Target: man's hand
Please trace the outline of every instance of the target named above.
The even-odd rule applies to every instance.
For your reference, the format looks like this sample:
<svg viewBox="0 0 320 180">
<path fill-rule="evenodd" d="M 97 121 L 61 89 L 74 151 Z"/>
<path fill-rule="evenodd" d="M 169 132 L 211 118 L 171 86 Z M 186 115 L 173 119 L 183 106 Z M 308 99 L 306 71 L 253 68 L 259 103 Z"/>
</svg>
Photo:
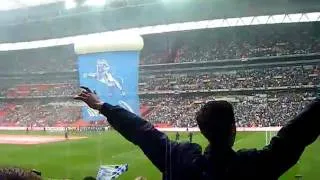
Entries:
<svg viewBox="0 0 320 180">
<path fill-rule="evenodd" d="M 74 98 L 74 99 L 83 101 L 84 102 L 90 107 L 92 108 L 100 111 L 103 104 L 103 103 L 98 97 L 95 92 L 93 93 L 89 88 L 81 86 L 80 88 L 84 89 L 85 90 L 80 93 L 80 94 L 75 97 Z"/>
</svg>

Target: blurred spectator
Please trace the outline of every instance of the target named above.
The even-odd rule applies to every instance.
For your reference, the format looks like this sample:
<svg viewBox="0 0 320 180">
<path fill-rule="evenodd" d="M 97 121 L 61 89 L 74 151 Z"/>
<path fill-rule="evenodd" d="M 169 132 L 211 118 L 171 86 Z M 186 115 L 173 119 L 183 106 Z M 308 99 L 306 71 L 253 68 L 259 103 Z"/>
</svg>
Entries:
<svg viewBox="0 0 320 180">
<path fill-rule="evenodd" d="M 41 180 L 41 173 L 37 171 L 32 170 L 28 170 L 20 168 L 14 167 L 3 167 L 5 168 L 0 168 L 0 179 L 3 180 Z"/>
</svg>

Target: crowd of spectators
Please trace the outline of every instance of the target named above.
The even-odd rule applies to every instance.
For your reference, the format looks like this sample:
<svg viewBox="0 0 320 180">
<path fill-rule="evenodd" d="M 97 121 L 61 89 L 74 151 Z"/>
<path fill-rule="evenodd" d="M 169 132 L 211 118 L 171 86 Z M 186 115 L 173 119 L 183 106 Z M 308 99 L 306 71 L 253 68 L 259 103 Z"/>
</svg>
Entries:
<svg viewBox="0 0 320 180">
<path fill-rule="evenodd" d="M 149 35 L 144 37 L 145 41 L 145 46 L 140 58 L 141 64 L 177 63 L 186 62 L 195 62 L 230 59 L 244 59 L 253 57 L 276 56 L 316 53 L 320 52 L 320 38 L 319 33 L 320 25 L 316 21 L 315 23 L 307 23 L 302 27 L 297 24 L 259 26 L 255 27 L 246 27 L 226 28 L 206 30 L 197 30 L 185 32 L 166 33 L 159 35 Z M 1 62 L 0 73 L 36 73 L 77 71 L 76 58 L 72 45 L 67 46 L 63 46 L 37 49 L 0 52 L 0 60 Z"/>
<path fill-rule="evenodd" d="M 80 119 L 81 119 L 81 110 L 80 106 L 70 106 L 71 102 L 69 105 L 66 105 L 66 102 L 62 103 L 57 103 L 53 104 L 47 103 L 42 103 L 35 101 L 31 101 L 33 102 L 28 102 L 16 104 L 3 104 L 0 108 L 2 113 L 1 120 L 0 124 L 4 125 L 19 126 L 39 127 L 52 126 L 68 125 Z"/>
<path fill-rule="evenodd" d="M 226 100 L 232 103 L 234 107 L 236 121 L 238 127 L 255 127 L 282 126 L 289 120 L 302 110 L 305 105 L 317 96 L 312 93 L 292 93 L 286 92 L 278 93 L 275 92 L 267 94 L 239 95 L 214 96 L 212 95 L 197 95 L 185 96 L 177 95 L 163 96 L 152 98 L 142 98 L 141 103 L 152 109 L 145 117 L 149 121 L 155 124 L 165 124 L 174 127 L 196 127 L 195 114 L 205 102 L 212 100 Z M 69 125 L 81 119 L 81 105 L 70 102 L 42 103 L 37 101 L 27 102 L 15 104 L 0 103 L 0 125 L 19 126 L 31 126 L 35 127 L 56 126 L 64 126 Z"/>
<path fill-rule="evenodd" d="M 272 87 L 289 86 L 312 85 L 318 85 L 320 81 L 320 66 L 314 66 L 293 66 L 281 67 L 259 68 L 251 69 L 233 70 L 218 72 L 213 72 L 181 74 L 166 74 L 146 76 L 141 76 L 139 88 L 140 92 L 170 90 L 203 90 L 220 89 L 243 88 L 257 88 Z M 15 87 L 7 89 L 2 89 L 0 95 L 8 97 L 35 97 L 42 96 L 46 97 L 53 96 L 71 96 L 76 94 L 80 90 L 76 80 L 69 83 L 53 84 L 35 84 L 19 85 Z"/>
<path fill-rule="evenodd" d="M 145 91 L 178 90 L 218 89 L 243 88 L 253 88 L 272 87 L 289 86 L 312 85 L 317 85 L 320 81 L 320 66 L 288 66 L 286 67 L 272 67 L 268 68 L 235 70 L 222 72 L 192 73 L 194 74 L 165 74 L 149 76 L 142 76 L 140 80 L 140 91 Z"/>
<path fill-rule="evenodd" d="M 146 39 L 144 44 L 147 46 L 156 46 L 156 48 L 148 47 L 142 52 L 141 63 L 144 64 L 159 64 L 171 62 L 171 63 L 213 61 L 215 60 L 236 59 L 244 59 L 256 57 L 277 56 L 315 53 L 320 52 L 320 37 L 318 33 L 320 27 L 318 23 L 307 23 L 303 27 L 298 24 L 277 25 L 273 25 L 254 27 L 247 27 L 227 28 L 208 30 L 198 30 L 187 32 L 182 32 L 163 35 L 162 39 L 162 44 L 155 45 L 156 42 Z M 162 51 L 158 52 L 160 48 Z"/>
<path fill-rule="evenodd" d="M 42 97 L 63 96 L 70 96 L 75 95 L 79 91 L 79 87 L 80 86 L 75 83 L 67 84 L 62 83 L 64 84 L 35 84 L 19 85 L 15 87 L 1 90 L 0 95 L 3 97 L 13 98 L 30 97 Z"/>
<path fill-rule="evenodd" d="M 155 98 L 142 99 L 143 103 L 148 105 L 154 109 L 145 117 L 151 122 L 157 124 L 167 124 L 174 127 L 196 127 L 195 114 L 206 101 L 213 100 L 227 100 L 233 104 L 238 128 L 239 127 L 257 127 L 280 126 L 284 125 L 289 120 L 302 110 L 305 105 L 313 99 L 315 98 L 315 94 L 309 93 L 275 93 L 271 94 L 257 94 L 249 96 L 227 96 L 222 98 L 213 96 L 191 96 L 187 97 L 177 96 L 170 96 Z"/>
<path fill-rule="evenodd" d="M 72 45 L 68 46 L 62 46 L 46 48 L 38 49 L 24 50 L 10 51 L 0 52 L 0 60 L 1 64 L 0 69 L 1 74 L 17 74 L 36 73 L 59 72 L 68 72 L 77 70 L 76 62 L 76 58 Z"/>
<path fill-rule="evenodd" d="M 158 39 L 151 40 L 153 36 L 145 37 L 145 47 L 142 53 L 141 62 L 146 64 L 192 62 L 231 59 L 245 59 L 253 57 L 278 56 L 316 53 L 320 52 L 319 23 L 309 23 L 301 27 L 295 24 L 287 25 L 282 25 L 251 27 L 241 27 L 224 29 L 202 30 L 155 35 Z M 242 88 L 259 88 L 308 85 L 319 85 L 320 79 L 320 65 L 313 65 L 274 67 L 269 67 L 223 70 L 207 72 L 172 73 L 157 75 L 141 75 L 139 87 L 139 92 L 161 91 L 208 90 Z M 67 45 L 60 47 L 46 48 L 35 50 L 25 50 L 6 52 L 0 52 L 0 58 L 1 64 L 0 71 L 8 77 L 4 82 L 11 82 L 11 76 L 19 74 L 34 73 L 25 83 L 15 83 L 11 85 L 0 86 L 0 96 L 13 98 L 32 97 L 71 96 L 77 94 L 79 87 L 76 75 L 71 73 L 62 75 L 58 81 L 54 79 L 57 73 L 73 72 L 77 69 L 72 47 Z M 304 107 L 314 95 L 301 93 L 275 93 L 265 95 L 239 96 L 226 97 L 233 103 L 236 114 L 237 126 L 243 127 L 262 126 L 281 126 Z M 38 102 L 26 102 L 8 106 L 5 102 L 0 104 L 0 122 L 20 126 L 54 126 L 60 123 L 62 124 L 75 122 L 81 118 L 81 107 L 57 104 L 45 104 Z M 213 96 L 195 95 L 188 96 L 172 95 L 170 96 L 160 96 L 156 98 L 143 98 L 142 103 L 153 108 L 150 112 L 146 114 L 146 118 L 153 123 L 168 124 L 175 127 L 195 127 L 194 115 L 205 101 L 217 99 Z M 34 74 L 45 74 L 51 74 L 50 78 L 46 76 L 38 77 Z"/>
<path fill-rule="evenodd" d="M 317 85 L 320 81 L 320 69 L 319 65 L 306 65 L 304 66 L 272 67 L 268 68 L 242 69 L 229 71 L 185 74 L 167 74 L 148 76 L 142 76 L 140 80 L 140 92 L 167 90 L 187 90 L 245 88 L 291 86 L 308 85 Z M 232 96 L 231 94 L 224 97 L 233 104 L 236 114 L 237 126 L 242 127 L 273 126 L 280 126 L 299 112 L 315 95 L 307 93 L 299 93 L 289 92 L 285 93 L 275 92 L 270 94 L 247 96 L 242 95 Z M 81 106 L 65 105 L 59 104 L 45 104 L 35 101 L 36 102 L 19 103 L 14 105 L 10 105 L 6 109 L 7 104 L 2 103 L 0 107 L 0 120 L 2 124 L 6 124 L 18 126 L 55 126 L 61 124 L 69 124 L 81 119 Z M 144 117 L 150 121 L 157 124 L 167 124 L 174 127 L 195 127 L 196 123 L 194 119 L 194 115 L 207 100 L 219 99 L 215 96 L 195 95 L 190 95 L 186 96 L 178 95 L 163 96 L 163 95 L 156 98 L 143 98 L 141 103 L 153 109 Z M 75 95 L 79 90 L 76 81 L 70 81 L 70 83 L 52 84 L 32 84 L 18 85 L 14 88 L 7 89 L 7 93 L 0 93 L 10 97 L 22 97 L 20 96 L 13 96 L 14 92 L 19 95 L 19 92 L 29 92 L 23 96 L 35 97 L 42 96 L 46 97 L 53 96 L 68 96 Z"/>
<path fill-rule="evenodd" d="M 74 95 L 78 92 L 79 88 L 76 84 L 63 84 L 65 85 L 60 85 L 54 86 L 45 91 L 35 91 L 31 92 L 30 96 L 69 96 Z"/>
<path fill-rule="evenodd" d="M 302 28 L 297 24 L 275 25 L 252 27 L 244 27 L 228 28 L 205 30 L 198 30 L 183 32 L 168 33 L 159 35 L 149 35 L 144 37 L 145 45 L 140 58 L 141 64 L 150 64 L 173 63 L 209 61 L 229 59 L 243 59 L 255 57 L 276 56 L 317 53 L 320 52 L 320 37 L 318 33 L 320 28 L 319 23 L 306 23 Z M 72 45 L 64 46 L 36 49 L 0 52 L 0 60 L 1 62 L 0 73 L 37 73 L 77 71 L 76 58 Z"/>
</svg>

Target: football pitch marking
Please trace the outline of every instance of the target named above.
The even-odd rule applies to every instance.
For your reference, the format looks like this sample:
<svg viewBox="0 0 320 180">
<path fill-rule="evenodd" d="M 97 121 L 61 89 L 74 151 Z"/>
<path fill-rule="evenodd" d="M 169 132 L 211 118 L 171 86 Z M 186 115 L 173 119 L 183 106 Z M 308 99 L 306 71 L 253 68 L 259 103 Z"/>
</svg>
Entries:
<svg viewBox="0 0 320 180">
<path fill-rule="evenodd" d="M 0 144 L 7 144 L 26 145 L 44 144 L 47 143 L 60 142 L 70 140 L 75 140 L 87 138 L 88 137 L 81 136 L 83 137 L 77 136 L 79 137 L 70 137 L 67 139 L 63 136 L 48 136 L 30 135 L 0 135 Z"/>
</svg>

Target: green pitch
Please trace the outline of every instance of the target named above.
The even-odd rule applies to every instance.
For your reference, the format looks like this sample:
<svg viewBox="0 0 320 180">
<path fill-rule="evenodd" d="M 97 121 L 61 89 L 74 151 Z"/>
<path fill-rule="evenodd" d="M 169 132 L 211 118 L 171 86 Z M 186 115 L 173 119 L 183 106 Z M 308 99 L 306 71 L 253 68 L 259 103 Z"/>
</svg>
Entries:
<svg viewBox="0 0 320 180">
<path fill-rule="evenodd" d="M 88 134 L 86 139 L 38 145 L 0 145 L 0 159 L 1 165 L 18 166 L 40 170 L 45 177 L 58 178 L 66 178 L 79 180 L 86 176 L 95 176 L 98 168 L 100 164 L 118 164 L 129 163 L 129 171 L 119 178 L 121 180 L 132 180 L 138 176 L 144 176 L 151 180 L 161 179 L 160 173 L 150 162 L 137 147 L 128 142 L 116 132 L 107 132 L 105 133 L 92 135 Z M 307 148 L 298 164 L 285 174 L 281 179 L 294 179 L 294 176 L 298 174 L 302 175 L 304 179 L 310 180 L 317 179 L 320 175 L 319 167 L 320 165 L 320 140 L 318 140 L 313 145 Z M 256 132 L 254 133 L 238 133 L 235 149 L 255 147 L 261 148 L 265 143 L 265 132 Z M 194 141 L 205 147 L 206 141 L 199 133 L 194 136 Z M 181 134 L 181 140 L 187 140 L 187 134 Z M 174 134 L 170 134 L 170 137 L 174 138 Z M 7 134 L 9 132 L 0 132 Z"/>
</svg>

